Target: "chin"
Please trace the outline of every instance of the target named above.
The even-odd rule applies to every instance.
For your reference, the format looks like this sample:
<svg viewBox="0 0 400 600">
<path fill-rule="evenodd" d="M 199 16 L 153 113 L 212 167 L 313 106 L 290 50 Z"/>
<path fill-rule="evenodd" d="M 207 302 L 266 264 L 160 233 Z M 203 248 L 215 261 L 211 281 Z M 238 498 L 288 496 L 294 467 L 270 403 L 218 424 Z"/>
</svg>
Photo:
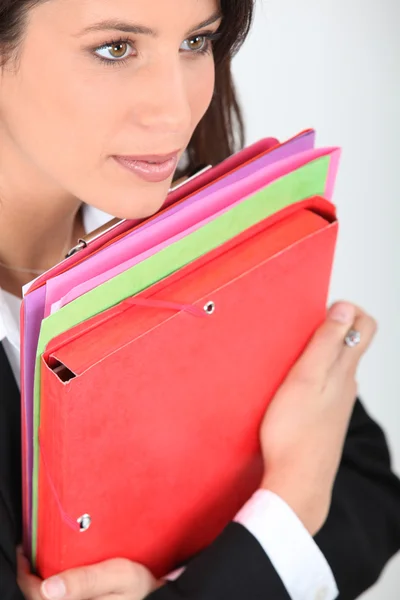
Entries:
<svg viewBox="0 0 400 600">
<path fill-rule="evenodd" d="M 130 219 L 128 220 L 143 219 L 152 216 L 160 210 L 164 204 L 173 181 L 168 181 L 161 184 L 149 184 L 145 187 L 141 186 L 137 189 L 132 191 L 132 187 L 128 192 L 116 193 L 115 191 L 102 201 L 99 202 L 99 195 L 96 202 L 89 202 L 89 203 L 112 216 L 121 219 Z"/>
</svg>

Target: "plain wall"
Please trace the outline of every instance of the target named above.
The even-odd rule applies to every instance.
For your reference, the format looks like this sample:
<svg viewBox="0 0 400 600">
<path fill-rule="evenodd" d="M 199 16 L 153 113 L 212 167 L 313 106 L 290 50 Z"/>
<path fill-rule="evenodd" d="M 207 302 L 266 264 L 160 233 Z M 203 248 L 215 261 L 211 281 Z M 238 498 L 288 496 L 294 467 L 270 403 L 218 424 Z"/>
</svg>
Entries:
<svg viewBox="0 0 400 600">
<path fill-rule="evenodd" d="M 358 303 L 378 319 L 380 330 L 373 347 L 363 361 L 359 375 L 360 393 L 370 412 L 385 428 L 391 447 L 396 470 L 400 471 L 400 216 L 399 165 L 400 121 L 400 0 L 259 0 L 253 32 L 233 64 L 237 85 L 245 112 L 249 143 L 270 135 L 285 139 L 308 127 L 316 128 L 318 146 L 342 146 L 343 153 L 334 200 L 337 205 L 341 227 L 330 301 L 344 298 Z M 365 595 L 365 600 L 400 600 L 400 554 L 388 566 L 378 584 Z"/>
</svg>

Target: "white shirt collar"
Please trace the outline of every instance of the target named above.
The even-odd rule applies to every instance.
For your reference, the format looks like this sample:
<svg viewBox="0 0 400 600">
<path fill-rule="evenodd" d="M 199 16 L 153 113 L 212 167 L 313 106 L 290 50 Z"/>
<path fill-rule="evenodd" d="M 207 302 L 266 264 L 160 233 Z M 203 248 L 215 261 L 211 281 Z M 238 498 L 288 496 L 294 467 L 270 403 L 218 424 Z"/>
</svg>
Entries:
<svg viewBox="0 0 400 600">
<path fill-rule="evenodd" d="M 19 322 L 20 298 L 8 293 L 0 288 L 0 342 L 7 338 L 14 347 L 19 348 Z"/>
<path fill-rule="evenodd" d="M 0 343 L 6 339 L 11 343 L 13 347 L 19 351 L 20 345 L 20 322 L 19 315 L 21 303 L 20 298 L 8 293 L 0 287 Z M 82 210 L 84 228 L 86 232 L 90 232 L 103 225 L 110 220 L 112 216 L 88 205 L 84 205 Z"/>
</svg>

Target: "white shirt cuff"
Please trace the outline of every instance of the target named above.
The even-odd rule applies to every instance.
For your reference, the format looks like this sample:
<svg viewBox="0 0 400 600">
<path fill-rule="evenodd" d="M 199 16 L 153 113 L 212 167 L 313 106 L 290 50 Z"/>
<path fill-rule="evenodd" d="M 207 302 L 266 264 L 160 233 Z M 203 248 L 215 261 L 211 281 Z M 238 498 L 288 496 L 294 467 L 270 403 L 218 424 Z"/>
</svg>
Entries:
<svg viewBox="0 0 400 600">
<path fill-rule="evenodd" d="M 179 576 L 185 572 L 186 568 L 187 567 L 183 567 L 176 570 L 175 570 L 164 577 L 165 580 L 171 581 L 175 581 Z"/>
<path fill-rule="evenodd" d="M 279 496 L 267 490 L 258 490 L 239 512 L 234 520 L 248 529 L 258 541 L 265 551 L 287 590 L 292 600 L 334 600 L 339 594 L 333 574 L 327 561 L 312 537 L 294 512 Z"/>
</svg>

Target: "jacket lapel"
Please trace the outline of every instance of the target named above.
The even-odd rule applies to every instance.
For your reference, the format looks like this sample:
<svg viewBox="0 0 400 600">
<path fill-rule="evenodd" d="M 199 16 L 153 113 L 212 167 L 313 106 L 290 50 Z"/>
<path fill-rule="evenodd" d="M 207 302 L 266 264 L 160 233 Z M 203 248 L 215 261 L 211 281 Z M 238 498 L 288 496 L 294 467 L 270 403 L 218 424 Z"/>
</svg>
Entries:
<svg viewBox="0 0 400 600">
<path fill-rule="evenodd" d="M 0 500 L 5 506 L 10 516 L 15 535 L 18 542 L 21 535 L 21 514 L 22 510 L 21 473 L 21 422 L 20 393 L 2 344 L 0 342 Z"/>
</svg>

